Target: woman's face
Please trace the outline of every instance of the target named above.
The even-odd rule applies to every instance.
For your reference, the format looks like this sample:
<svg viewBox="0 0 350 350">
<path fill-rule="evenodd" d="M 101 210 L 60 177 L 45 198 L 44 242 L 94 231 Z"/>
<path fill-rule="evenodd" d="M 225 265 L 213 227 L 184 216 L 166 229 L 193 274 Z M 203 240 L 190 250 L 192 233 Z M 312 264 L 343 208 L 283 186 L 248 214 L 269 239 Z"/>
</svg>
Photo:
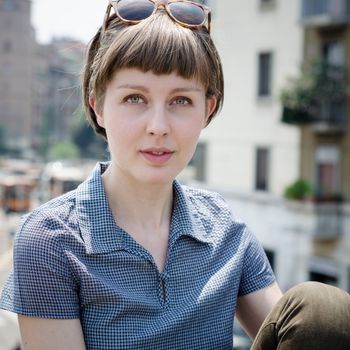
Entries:
<svg viewBox="0 0 350 350">
<path fill-rule="evenodd" d="M 113 79 L 107 86 L 104 103 L 99 114 L 95 108 L 98 124 L 106 130 L 112 163 L 112 168 L 115 175 L 124 177 L 128 180 L 145 183 L 160 184 L 169 184 L 180 173 L 190 160 L 195 150 L 199 136 L 216 104 L 215 97 L 207 99 L 203 85 L 195 79 L 186 79 L 179 76 L 175 73 L 168 75 L 156 75 L 151 72 L 145 73 L 137 69 L 122 69 L 116 73 Z M 91 98 L 91 104 L 94 109 L 94 102 Z"/>
</svg>

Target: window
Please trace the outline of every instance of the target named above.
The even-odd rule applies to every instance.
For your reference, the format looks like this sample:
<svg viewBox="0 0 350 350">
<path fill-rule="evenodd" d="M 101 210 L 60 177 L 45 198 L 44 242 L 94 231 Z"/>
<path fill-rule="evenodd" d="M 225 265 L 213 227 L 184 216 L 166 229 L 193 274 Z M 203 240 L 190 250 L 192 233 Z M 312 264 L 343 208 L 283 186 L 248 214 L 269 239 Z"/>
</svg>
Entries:
<svg viewBox="0 0 350 350">
<path fill-rule="evenodd" d="M 8 53 L 12 51 L 12 42 L 9 40 L 5 40 L 3 44 L 3 51 L 4 53 Z"/>
<path fill-rule="evenodd" d="M 13 11 L 18 9 L 18 4 L 16 0 L 3 0 L 2 9 L 5 11 Z"/>
<path fill-rule="evenodd" d="M 345 64 L 345 49 L 343 43 L 339 41 L 329 41 L 331 42 L 327 42 L 323 43 L 322 48 L 322 56 L 324 60 L 328 63 L 332 65 L 340 66 L 344 66 Z"/>
<path fill-rule="evenodd" d="M 261 97 L 266 97 L 271 95 L 272 72 L 272 53 L 270 52 L 266 52 L 264 53 L 260 53 L 258 59 L 258 96 Z"/>
<path fill-rule="evenodd" d="M 269 10 L 275 7 L 276 3 L 276 0 L 261 0 L 259 1 L 260 9 L 264 10 L 266 10 L 264 9 Z"/>
<path fill-rule="evenodd" d="M 206 181 L 206 163 L 207 147 L 206 143 L 202 142 L 199 142 L 196 149 L 195 153 L 189 164 L 191 166 L 195 169 L 195 179 L 202 182 Z"/>
<path fill-rule="evenodd" d="M 335 145 L 322 145 L 317 147 L 315 156 L 316 158 L 316 178 L 317 194 L 322 197 L 332 196 L 339 192 L 340 160 L 340 152 L 339 148 Z"/>
<path fill-rule="evenodd" d="M 267 257 L 273 271 L 275 272 L 275 252 L 271 250 L 265 249 L 265 253 Z"/>
<path fill-rule="evenodd" d="M 255 186 L 256 190 L 258 190 L 267 191 L 268 189 L 269 163 L 269 149 L 265 148 L 257 148 L 256 155 L 256 177 L 255 182 L 256 180 Z"/>
<path fill-rule="evenodd" d="M 2 95 L 2 97 L 8 97 L 11 93 L 12 89 L 11 88 L 10 82 L 6 79 L 4 80 L 3 80 L 0 86 L 1 90 L 0 91 Z M 3 104 L 2 106 L 2 109 L 5 108 Z M 6 107 L 6 104 L 5 105 Z"/>
<path fill-rule="evenodd" d="M 339 285 L 338 284 L 338 278 L 334 276 L 326 274 L 327 273 L 322 273 L 311 271 L 310 270 L 309 277 L 310 281 L 314 281 L 323 283 L 335 286 Z"/>
<path fill-rule="evenodd" d="M 338 286 L 339 282 L 339 266 L 333 259 L 317 256 L 311 256 L 309 262 L 309 280 L 328 284 Z"/>
</svg>

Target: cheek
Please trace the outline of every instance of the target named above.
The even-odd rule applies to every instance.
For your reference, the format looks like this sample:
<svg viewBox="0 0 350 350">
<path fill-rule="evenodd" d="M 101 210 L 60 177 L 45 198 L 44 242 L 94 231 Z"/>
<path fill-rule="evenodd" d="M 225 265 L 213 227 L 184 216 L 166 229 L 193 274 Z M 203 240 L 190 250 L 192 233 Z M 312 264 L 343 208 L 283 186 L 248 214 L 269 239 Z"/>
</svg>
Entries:
<svg viewBox="0 0 350 350">
<path fill-rule="evenodd" d="M 194 149 L 196 146 L 200 135 L 203 128 L 203 124 L 204 123 L 201 122 L 197 123 L 191 127 L 188 126 L 181 129 L 180 133 L 180 137 L 185 145 L 190 149 Z"/>
<path fill-rule="evenodd" d="M 187 125 L 183 125 L 183 132 L 186 137 L 191 138 L 198 138 L 201 132 L 205 127 L 206 123 L 206 119 L 205 114 L 203 109 L 203 113 L 198 114 L 195 116 L 191 118 L 189 122 L 187 120 Z"/>
<path fill-rule="evenodd" d="M 106 119 L 105 123 L 107 127 L 105 127 L 108 139 L 109 144 L 111 149 L 113 149 L 115 153 L 121 154 L 126 153 L 130 150 L 132 150 L 137 146 L 140 139 L 140 133 L 139 128 L 132 124 L 133 123 L 125 122 L 122 117 L 118 119 L 117 116 L 114 118 Z"/>
<path fill-rule="evenodd" d="M 105 110 L 104 116 L 105 114 L 104 122 L 106 131 L 111 135 L 115 135 L 115 138 L 122 136 L 126 133 L 130 133 L 128 132 L 133 130 L 130 126 L 130 122 L 128 123 L 126 118 L 121 117 L 121 114 L 117 111 Z"/>
</svg>

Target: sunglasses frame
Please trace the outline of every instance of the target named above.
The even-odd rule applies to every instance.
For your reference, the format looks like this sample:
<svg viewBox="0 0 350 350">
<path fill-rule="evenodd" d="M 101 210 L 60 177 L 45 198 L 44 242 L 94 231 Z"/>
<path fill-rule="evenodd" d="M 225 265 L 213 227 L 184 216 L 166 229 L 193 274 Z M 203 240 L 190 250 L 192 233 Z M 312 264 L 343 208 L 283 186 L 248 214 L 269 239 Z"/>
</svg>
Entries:
<svg viewBox="0 0 350 350">
<path fill-rule="evenodd" d="M 211 31 L 211 12 L 210 8 L 202 4 L 187 0 L 148 0 L 154 3 L 154 9 L 152 13 L 147 18 L 153 16 L 159 7 L 163 7 L 171 18 L 175 22 L 186 28 L 192 29 L 197 28 L 203 26 L 207 21 L 207 29 L 209 34 Z M 194 5 L 202 9 L 204 13 L 205 18 L 201 24 L 195 25 L 188 24 L 178 20 L 173 16 L 169 7 L 169 4 L 178 2 L 189 3 Z M 132 25 L 133 24 L 137 24 L 146 19 L 138 20 L 127 20 L 120 16 L 117 5 L 120 0 L 109 0 L 109 2 L 104 19 L 102 30 L 102 35 L 104 34 L 107 28 L 109 17 L 110 19 L 110 12 L 113 7 L 115 13 L 118 17 L 123 23 Z"/>
</svg>

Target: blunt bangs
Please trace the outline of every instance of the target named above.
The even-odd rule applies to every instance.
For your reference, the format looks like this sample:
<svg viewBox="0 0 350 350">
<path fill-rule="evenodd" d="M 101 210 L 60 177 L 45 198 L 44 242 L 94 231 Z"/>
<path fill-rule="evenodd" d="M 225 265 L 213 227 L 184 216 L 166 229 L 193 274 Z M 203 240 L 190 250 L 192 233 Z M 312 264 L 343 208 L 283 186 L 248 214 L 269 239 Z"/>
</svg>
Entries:
<svg viewBox="0 0 350 350">
<path fill-rule="evenodd" d="M 205 49 L 200 46 L 200 41 L 198 35 L 204 36 L 204 34 L 197 31 L 184 28 L 174 23 L 166 14 L 160 12 L 136 25 L 127 26 L 117 34 L 102 60 L 102 67 L 100 77 L 109 77 L 110 80 L 118 70 L 125 68 L 137 68 L 144 72 L 152 71 L 155 74 L 170 74 L 175 71 L 184 78 L 197 78 L 207 89 L 209 84 L 209 78 L 210 64 L 204 55 L 197 55 Z"/>
</svg>

